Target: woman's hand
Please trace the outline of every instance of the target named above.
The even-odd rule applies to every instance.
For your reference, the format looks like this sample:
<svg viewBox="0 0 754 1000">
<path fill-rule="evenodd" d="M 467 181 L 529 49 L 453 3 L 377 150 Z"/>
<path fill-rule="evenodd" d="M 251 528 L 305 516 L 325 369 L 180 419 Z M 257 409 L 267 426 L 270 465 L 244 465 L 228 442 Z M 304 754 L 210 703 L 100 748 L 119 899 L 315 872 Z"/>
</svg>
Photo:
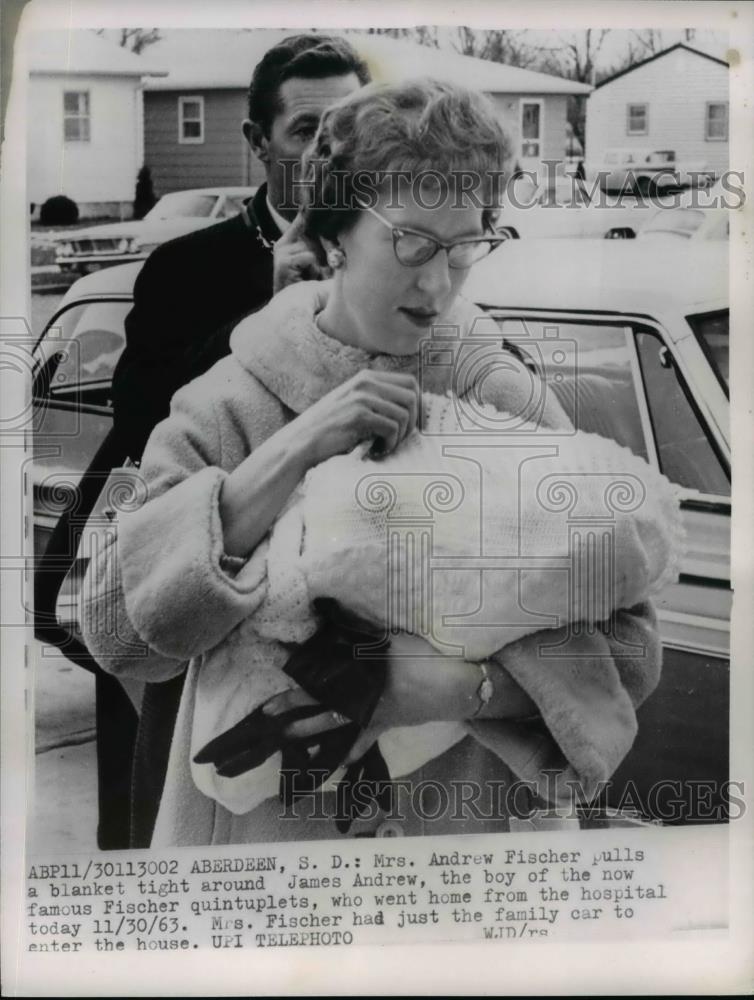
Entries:
<svg viewBox="0 0 754 1000">
<path fill-rule="evenodd" d="M 368 727 L 360 734 L 345 763 L 357 760 L 388 729 L 440 720 L 459 720 L 471 717 L 476 707 L 475 695 L 480 681 L 479 668 L 474 664 L 438 653 L 432 646 L 420 638 L 401 633 L 391 641 L 385 688 Z M 310 738 L 351 722 L 337 712 L 323 709 L 322 713 L 291 723 L 286 730 L 287 737 Z M 299 688 L 274 697 L 267 702 L 262 711 L 274 715 L 296 708 L 318 704 L 315 699 Z"/>
<path fill-rule="evenodd" d="M 420 412 L 420 392 L 417 379 L 412 374 L 364 370 L 330 392 L 290 424 L 307 443 L 306 448 L 310 466 L 314 466 L 336 455 L 349 452 L 360 442 L 375 439 L 374 453 L 383 456 L 391 453 L 417 425 Z"/>
<path fill-rule="evenodd" d="M 493 693 L 487 705 L 481 705 L 478 694 L 483 677 L 479 664 L 442 654 L 423 639 L 400 632 L 391 642 L 385 689 L 368 726 L 358 737 L 344 763 L 349 764 L 359 759 L 384 732 L 392 728 L 418 725 L 433 721 L 465 721 L 473 718 L 484 719 L 522 718 L 537 714 L 537 706 L 498 662 L 487 661 L 487 671 L 493 685 Z M 286 728 L 286 735 L 297 738 L 313 737 L 351 722 L 338 713 L 324 708 L 321 713 L 292 723 Z M 316 705 L 316 700 L 299 688 L 276 696 L 266 703 L 263 711 L 274 715 L 298 707 Z"/>
<path fill-rule="evenodd" d="M 379 455 L 389 454 L 416 427 L 420 411 L 420 391 L 416 378 L 411 374 L 364 370 L 330 392 L 302 414 L 275 433 L 241 463 L 225 480 L 220 496 L 220 513 L 223 529 L 225 554 L 246 557 L 259 543 L 308 469 L 335 455 L 350 451 L 363 440 L 375 439 Z"/>
</svg>

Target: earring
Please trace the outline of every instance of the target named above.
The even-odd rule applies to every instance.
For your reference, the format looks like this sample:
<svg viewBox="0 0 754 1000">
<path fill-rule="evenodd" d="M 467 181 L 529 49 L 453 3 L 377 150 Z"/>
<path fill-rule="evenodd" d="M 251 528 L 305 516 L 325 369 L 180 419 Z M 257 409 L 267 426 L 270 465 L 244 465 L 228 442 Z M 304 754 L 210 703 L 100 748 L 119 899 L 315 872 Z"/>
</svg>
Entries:
<svg viewBox="0 0 754 1000">
<path fill-rule="evenodd" d="M 332 248 L 327 251 L 326 257 L 328 266 L 334 271 L 340 269 L 345 263 L 346 258 L 343 250 L 336 248 Z"/>
</svg>

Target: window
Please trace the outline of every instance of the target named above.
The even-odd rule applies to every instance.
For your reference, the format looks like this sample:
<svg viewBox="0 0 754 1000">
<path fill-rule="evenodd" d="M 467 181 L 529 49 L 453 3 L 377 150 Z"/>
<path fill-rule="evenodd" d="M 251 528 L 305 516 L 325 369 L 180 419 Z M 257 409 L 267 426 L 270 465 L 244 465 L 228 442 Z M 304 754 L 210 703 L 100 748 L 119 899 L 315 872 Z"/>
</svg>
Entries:
<svg viewBox="0 0 754 1000">
<path fill-rule="evenodd" d="M 90 130 L 90 104 L 89 91 L 75 92 L 68 91 L 63 93 L 63 111 L 64 141 L 76 141 L 89 142 L 91 137 Z"/>
<path fill-rule="evenodd" d="M 200 96 L 180 96 L 178 100 L 179 133 L 178 140 L 180 144 L 200 144 L 204 142 L 204 99 Z"/>
<path fill-rule="evenodd" d="M 542 107 L 541 100 L 534 102 L 522 102 L 521 109 L 521 157 L 526 158 L 538 158 L 540 154 Z"/>
<path fill-rule="evenodd" d="M 113 371 L 125 343 L 124 321 L 132 305 L 131 301 L 78 303 L 57 316 L 51 325 L 60 335 L 44 337 L 34 352 L 40 366 L 35 377 L 33 391 L 34 421 L 34 455 L 33 478 L 34 514 L 34 551 L 38 557 L 45 551 L 61 512 L 76 507 L 78 484 L 112 427 L 111 380 Z"/>
<path fill-rule="evenodd" d="M 686 317 L 727 396 L 729 390 L 729 313 L 727 309 L 722 311 Z"/>
<path fill-rule="evenodd" d="M 728 138 L 728 105 L 725 101 L 718 103 L 707 103 L 706 108 L 706 115 L 705 138 L 708 141 L 726 141 Z"/>
<path fill-rule="evenodd" d="M 218 196 L 214 194 L 204 194 L 189 190 L 190 191 L 172 192 L 164 195 L 145 217 L 151 221 L 187 217 L 198 217 L 209 218 L 217 204 Z"/>
<path fill-rule="evenodd" d="M 50 399 L 67 399 L 76 390 L 110 381 L 120 354 L 125 344 L 124 321 L 131 304 L 118 301 L 83 303 L 67 310 L 57 323 L 63 335 L 59 357 L 47 393 Z M 58 342 L 57 338 L 50 338 L 45 342 L 50 352 L 55 352 Z"/>
<path fill-rule="evenodd" d="M 660 469 L 675 484 L 705 494 L 724 497 L 730 496 L 730 479 L 692 402 L 669 349 L 657 333 L 645 327 L 563 321 L 498 317 L 497 323 L 509 345 L 525 355 L 544 378 L 547 392 L 552 392 L 578 429 L 611 438 L 651 463 L 652 440 Z M 727 367 L 727 313 L 700 315 L 694 331 L 707 345 L 721 374 Z"/>
<path fill-rule="evenodd" d="M 548 392 L 552 392 L 577 428 L 611 438 L 646 459 L 648 455 L 632 366 L 632 350 L 629 327 L 596 323 L 557 322 L 557 337 L 551 336 L 555 324 L 536 319 L 499 318 L 497 322 L 510 347 L 518 349 L 544 377 Z"/>
<path fill-rule="evenodd" d="M 648 104 L 628 104 L 627 109 L 627 135 L 643 135 L 648 133 Z"/>
<path fill-rule="evenodd" d="M 687 488 L 715 496 L 730 496 L 729 479 L 686 392 L 669 350 L 655 332 L 636 330 L 636 344 L 661 471 L 673 482 Z"/>
</svg>

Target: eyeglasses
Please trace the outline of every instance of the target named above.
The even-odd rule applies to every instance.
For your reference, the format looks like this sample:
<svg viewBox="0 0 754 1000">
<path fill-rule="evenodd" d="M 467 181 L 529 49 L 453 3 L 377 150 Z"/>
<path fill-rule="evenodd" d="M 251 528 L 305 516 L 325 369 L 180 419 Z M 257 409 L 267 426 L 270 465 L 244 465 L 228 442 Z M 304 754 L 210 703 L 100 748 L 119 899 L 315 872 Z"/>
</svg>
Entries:
<svg viewBox="0 0 754 1000">
<path fill-rule="evenodd" d="M 398 261 L 404 266 L 415 267 L 427 263 L 442 249 L 447 251 L 449 267 L 453 269 L 466 269 L 486 256 L 501 243 L 505 241 L 506 237 L 500 236 L 468 237 L 449 243 L 445 243 L 427 235 L 408 228 L 395 226 L 370 206 L 361 206 L 392 231 L 394 253 Z"/>
</svg>

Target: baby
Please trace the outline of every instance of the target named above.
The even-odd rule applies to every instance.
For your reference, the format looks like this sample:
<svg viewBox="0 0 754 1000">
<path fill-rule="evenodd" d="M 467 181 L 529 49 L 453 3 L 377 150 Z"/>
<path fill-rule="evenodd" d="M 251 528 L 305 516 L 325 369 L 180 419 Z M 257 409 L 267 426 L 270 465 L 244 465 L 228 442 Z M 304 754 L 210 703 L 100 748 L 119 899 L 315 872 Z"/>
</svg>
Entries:
<svg viewBox="0 0 754 1000">
<path fill-rule="evenodd" d="M 571 622 L 596 623 L 657 593 L 676 576 L 682 533 L 676 489 L 646 462 L 611 440 L 582 432 L 551 438 L 530 424 L 517 425 L 516 432 L 471 438 L 464 430 L 455 397 L 424 394 L 422 431 L 414 431 L 390 457 L 369 462 L 365 445 L 313 468 L 285 507 L 255 557 L 267 559 L 267 593 L 261 606 L 203 659 L 197 695 L 191 755 L 292 683 L 282 670 L 288 655 L 281 643 L 302 643 L 319 628 L 312 603 L 325 597 L 389 632 L 402 630 L 420 634 L 440 652 L 481 661 L 525 635 Z M 466 731 L 461 723 L 433 723 L 408 730 L 390 730 L 379 743 L 393 777 L 412 771 L 463 737 Z M 209 764 L 192 764 L 196 785 L 234 812 L 244 812 L 275 792 L 279 753 L 252 772 L 231 779 L 219 777 Z"/>
</svg>

